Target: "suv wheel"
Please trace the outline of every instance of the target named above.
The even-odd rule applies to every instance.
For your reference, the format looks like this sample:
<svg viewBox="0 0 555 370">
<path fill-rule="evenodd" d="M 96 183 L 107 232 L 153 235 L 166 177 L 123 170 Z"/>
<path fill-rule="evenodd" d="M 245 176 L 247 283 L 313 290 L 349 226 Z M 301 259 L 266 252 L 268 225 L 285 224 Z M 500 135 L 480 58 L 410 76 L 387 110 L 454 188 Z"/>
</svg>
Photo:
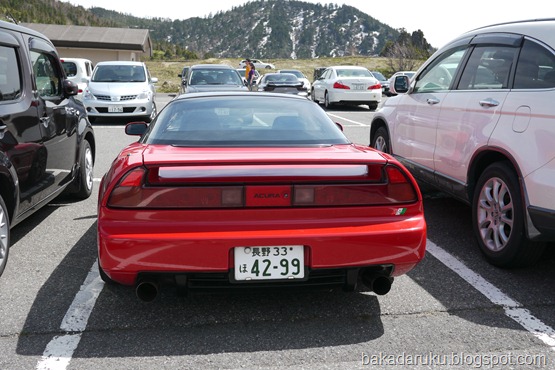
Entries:
<svg viewBox="0 0 555 370">
<path fill-rule="evenodd" d="M 0 195 L 0 277 L 3 272 L 7 262 L 9 250 L 10 240 L 10 225 L 8 212 L 5 204 L 2 197 Z"/>
<path fill-rule="evenodd" d="M 545 246 L 543 243 L 532 242 L 525 236 L 524 221 L 524 210 L 519 182 L 515 172 L 507 162 L 498 162 L 487 167 L 478 180 L 472 203 L 473 228 L 481 250 L 491 264 L 501 267 L 513 267 L 530 265 L 538 260 Z"/>
<path fill-rule="evenodd" d="M 376 102 L 371 101 L 367 103 L 367 104 L 369 108 L 369 110 L 374 111 L 378 108 L 378 103 Z"/>
<path fill-rule="evenodd" d="M 389 136 L 387 131 L 385 127 L 379 127 L 376 131 L 370 146 L 378 150 L 386 153 L 390 153 L 389 142 Z"/>
</svg>

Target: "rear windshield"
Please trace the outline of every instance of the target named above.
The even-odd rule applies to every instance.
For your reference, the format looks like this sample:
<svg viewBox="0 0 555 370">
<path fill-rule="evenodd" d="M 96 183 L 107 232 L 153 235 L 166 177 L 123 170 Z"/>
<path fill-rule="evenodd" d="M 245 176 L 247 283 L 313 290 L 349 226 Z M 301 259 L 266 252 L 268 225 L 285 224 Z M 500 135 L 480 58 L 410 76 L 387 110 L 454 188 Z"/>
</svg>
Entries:
<svg viewBox="0 0 555 370">
<path fill-rule="evenodd" d="M 73 77 L 77 75 L 77 67 L 76 63 L 72 62 L 64 62 L 66 61 L 62 62 L 62 65 L 67 77 Z"/>
<path fill-rule="evenodd" d="M 222 147 L 245 146 L 270 146 L 329 145 L 350 143 L 339 128 L 327 115 L 323 109 L 309 100 L 262 96 L 253 93 L 252 96 L 231 96 L 203 97 L 175 100 L 169 103 L 159 115 L 141 141 L 148 144 L 168 144 L 178 146 L 209 146 Z"/>
</svg>

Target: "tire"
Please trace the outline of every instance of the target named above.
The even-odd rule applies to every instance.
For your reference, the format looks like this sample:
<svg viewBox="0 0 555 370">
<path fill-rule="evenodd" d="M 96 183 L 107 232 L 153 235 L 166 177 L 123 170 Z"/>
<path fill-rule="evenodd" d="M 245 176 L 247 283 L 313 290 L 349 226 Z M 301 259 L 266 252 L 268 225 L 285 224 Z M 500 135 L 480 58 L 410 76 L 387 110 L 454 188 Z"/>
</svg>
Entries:
<svg viewBox="0 0 555 370">
<path fill-rule="evenodd" d="M 540 257 L 545 247 L 545 243 L 532 242 L 525 236 L 525 214 L 520 186 L 516 173 L 508 162 L 497 162 L 486 168 L 477 182 L 472 202 L 472 220 L 474 233 L 477 239 L 480 249 L 489 263 L 499 267 L 521 267 L 533 265 Z"/>
<path fill-rule="evenodd" d="M 81 150 L 79 164 L 79 172 L 78 176 L 75 180 L 75 190 L 73 193 L 74 196 L 79 199 L 85 199 L 89 198 L 92 192 L 93 186 L 93 169 L 94 163 L 91 146 L 87 140 L 83 140 L 81 146 Z"/>
<path fill-rule="evenodd" d="M 375 134 L 370 144 L 371 147 L 375 149 L 386 153 L 391 154 L 390 142 L 389 135 L 386 128 L 382 126 L 377 129 Z"/>
<path fill-rule="evenodd" d="M 153 109 L 151 115 L 145 117 L 145 122 L 148 123 L 152 122 L 152 121 L 156 116 L 157 112 L 157 108 L 155 102 L 153 105 Z"/>
<path fill-rule="evenodd" d="M 1 276 L 5 268 L 7 261 L 9 252 L 10 244 L 10 223 L 8 211 L 4 201 L 0 195 L 0 276 Z"/>
<path fill-rule="evenodd" d="M 326 90 L 324 97 L 324 105 L 326 109 L 327 109 L 331 108 L 333 104 L 331 103 L 330 103 L 329 99 L 329 95 L 327 91 Z"/>
<path fill-rule="evenodd" d="M 378 103 L 376 102 L 371 101 L 367 103 L 368 106 L 370 111 L 375 111 L 377 109 L 378 105 Z"/>
</svg>

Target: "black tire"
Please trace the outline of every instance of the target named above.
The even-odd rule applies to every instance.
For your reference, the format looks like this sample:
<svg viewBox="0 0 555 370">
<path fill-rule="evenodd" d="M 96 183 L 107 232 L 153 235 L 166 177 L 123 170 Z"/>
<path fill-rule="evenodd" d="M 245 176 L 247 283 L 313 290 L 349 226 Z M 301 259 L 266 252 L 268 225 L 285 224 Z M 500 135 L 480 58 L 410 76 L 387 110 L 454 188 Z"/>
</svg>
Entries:
<svg viewBox="0 0 555 370">
<path fill-rule="evenodd" d="M 378 103 L 376 102 L 372 102 L 372 101 L 367 103 L 368 106 L 370 111 L 375 111 L 377 109 L 378 105 Z"/>
<path fill-rule="evenodd" d="M 329 99 L 329 95 L 327 91 L 326 90 L 324 97 L 324 105 L 326 109 L 328 109 L 332 107 L 333 105 L 334 104 L 330 103 Z"/>
<path fill-rule="evenodd" d="M 150 123 L 156 116 L 157 112 L 157 108 L 155 103 L 154 102 L 153 109 L 153 110 L 150 116 L 145 116 L 145 122 Z"/>
<path fill-rule="evenodd" d="M 529 266 L 538 261 L 545 247 L 544 243 L 530 241 L 525 235 L 525 214 L 519 182 L 516 174 L 509 162 L 497 162 L 486 168 L 477 182 L 472 202 L 472 220 L 474 233 L 477 239 L 479 246 L 487 261 L 495 266 L 508 268 Z"/>
<path fill-rule="evenodd" d="M 389 135 L 387 129 L 382 126 L 377 129 L 371 141 L 370 146 L 373 148 L 386 153 L 391 154 L 390 141 Z"/>
<path fill-rule="evenodd" d="M 7 261 L 9 252 L 10 244 L 10 223 L 8 211 L 4 201 L 0 195 L 0 276 L 1 276 L 5 268 Z"/>
<path fill-rule="evenodd" d="M 93 188 L 93 171 L 94 161 L 90 144 L 87 140 L 83 140 L 81 147 L 78 177 L 75 180 L 75 191 L 71 194 L 79 199 L 85 199 L 89 198 L 92 192 Z"/>
</svg>

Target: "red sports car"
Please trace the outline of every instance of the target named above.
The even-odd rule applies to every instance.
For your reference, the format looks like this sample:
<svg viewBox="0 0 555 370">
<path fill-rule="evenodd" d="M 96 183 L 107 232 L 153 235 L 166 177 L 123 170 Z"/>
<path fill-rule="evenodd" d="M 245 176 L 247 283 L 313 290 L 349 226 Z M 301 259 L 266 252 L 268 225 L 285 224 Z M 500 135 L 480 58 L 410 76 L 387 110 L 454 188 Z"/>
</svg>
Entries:
<svg viewBox="0 0 555 370">
<path fill-rule="evenodd" d="M 105 282 L 135 286 L 138 297 L 146 301 L 155 300 L 160 284 L 172 284 L 187 290 L 205 290 L 281 287 L 341 287 L 346 290 L 356 290 L 358 282 L 378 294 L 388 293 L 394 276 L 406 273 L 418 264 L 425 255 L 426 228 L 421 194 L 414 177 L 393 157 L 365 146 L 353 144 L 319 106 L 304 98 L 283 94 L 230 92 L 226 93 L 193 93 L 180 96 L 169 103 L 151 124 L 130 122 L 125 129 L 127 134 L 140 135 L 140 139 L 123 149 L 102 179 L 98 207 L 98 245 L 100 274 Z"/>
</svg>

